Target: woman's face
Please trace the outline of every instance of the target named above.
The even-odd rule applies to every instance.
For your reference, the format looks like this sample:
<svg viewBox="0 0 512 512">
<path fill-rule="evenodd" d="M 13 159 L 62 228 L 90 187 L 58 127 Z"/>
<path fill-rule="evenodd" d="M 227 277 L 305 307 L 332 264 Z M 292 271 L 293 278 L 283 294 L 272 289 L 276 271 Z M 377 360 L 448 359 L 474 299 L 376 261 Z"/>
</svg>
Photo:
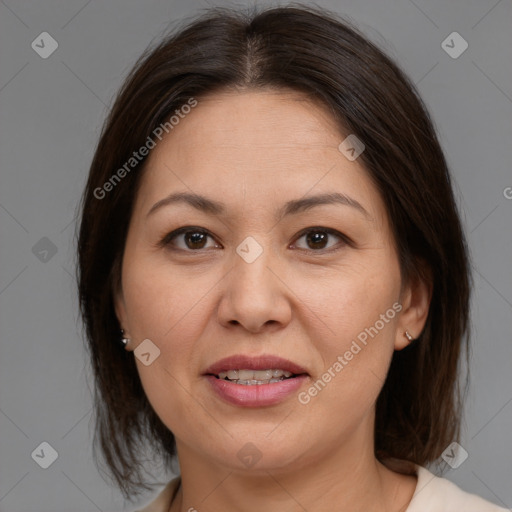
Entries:
<svg viewBox="0 0 512 512">
<path fill-rule="evenodd" d="M 296 92 L 256 91 L 218 93 L 202 99 L 150 153 L 132 215 L 122 264 L 122 288 L 116 297 L 116 311 L 133 349 L 145 340 L 136 353 L 136 363 L 145 392 L 156 413 L 176 437 L 179 455 L 189 453 L 226 468 L 284 469 L 313 463 L 342 449 L 347 454 L 373 442 L 374 407 L 394 350 L 406 346 L 405 329 L 415 335 L 423 328 L 423 317 L 414 306 L 414 294 L 406 285 L 402 291 L 397 254 L 383 200 L 358 159 L 351 161 L 337 148 L 348 134 L 342 135 L 326 110 Z M 177 193 L 191 195 L 194 201 L 165 199 Z"/>
</svg>

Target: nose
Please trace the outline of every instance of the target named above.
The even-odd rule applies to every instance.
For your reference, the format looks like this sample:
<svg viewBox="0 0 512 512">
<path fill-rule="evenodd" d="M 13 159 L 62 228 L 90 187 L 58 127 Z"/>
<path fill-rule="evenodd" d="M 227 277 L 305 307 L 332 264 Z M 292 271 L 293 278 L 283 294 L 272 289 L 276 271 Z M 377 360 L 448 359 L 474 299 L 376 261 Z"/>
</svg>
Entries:
<svg viewBox="0 0 512 512">
<path fill-rule="evenodd" d="M 218 309 L 218 319 L 221 325 L 228 327 L 239 325 L 252 333 L 257 333 L 267 330 L 273 331 L 281 329 L 290 322 L 292 313 L 291 299 L 293 295 L 287 285 L 286 281 L 280 274 L 277 262 L 273 261 L 268 251 L 264 251 L 254 262 L 248 263 L 236 254 L 234 256 L 234 266 L 223 281 L 222 295 Z"/>
</svg>

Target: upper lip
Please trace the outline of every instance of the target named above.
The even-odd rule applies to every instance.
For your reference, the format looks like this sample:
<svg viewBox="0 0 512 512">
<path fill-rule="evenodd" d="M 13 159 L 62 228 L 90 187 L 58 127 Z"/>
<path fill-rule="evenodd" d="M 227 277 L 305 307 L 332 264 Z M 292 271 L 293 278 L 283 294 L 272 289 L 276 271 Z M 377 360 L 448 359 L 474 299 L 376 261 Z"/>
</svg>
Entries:
<svg viewBox="0 0 512 512">
<path fill-rule="evenodd" d="M 241 369 L 254 370 L 279 369 L 290 372 L 297 375 L 308 373 L 305 369 L 299 365 L 288 360 L 277 356 L 269 355 L 249 356 L 240 354 L 224 358 L 214 363 L 205 370 L 204 374 L 218 375 L 220 372 L 224 372 L 230 370 L 237 370 Z"/>
</svg>

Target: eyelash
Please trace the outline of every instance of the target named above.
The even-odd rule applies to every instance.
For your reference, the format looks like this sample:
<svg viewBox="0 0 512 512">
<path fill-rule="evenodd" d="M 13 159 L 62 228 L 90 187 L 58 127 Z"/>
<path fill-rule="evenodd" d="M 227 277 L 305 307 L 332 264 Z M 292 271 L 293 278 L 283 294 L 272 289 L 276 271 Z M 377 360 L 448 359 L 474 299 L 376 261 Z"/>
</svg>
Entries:
<svg viewBox="0 0 512 512">
<path fill-rule="evenodd" d="M 304 236 L 311 232 L 320 232 L 337 237 L 341 240 L 341 246 L 337 248 L 335 246 L 327 249 L 298 249 L 310 254 L 318 254 L 335 252 L 345 246 L 353 246 L 353 242 L 350 238 L 336 230 L 319 226 L 313 226 L 302 230 L 297 236 L 295 240 L 298 240 Z M 198 253 L 208 249 L 184 249 L 172 247 L 172 241 L 180 235 L 188 233 L 199 233 L 210 236 L 213 240 L 214 238 L 206 229 L 193 226 L 185 226 L 166 234 L 158 244 L 159 247 L 166 248 L 171 248 L 171 250 L 193 253 Z"/>
</svg>

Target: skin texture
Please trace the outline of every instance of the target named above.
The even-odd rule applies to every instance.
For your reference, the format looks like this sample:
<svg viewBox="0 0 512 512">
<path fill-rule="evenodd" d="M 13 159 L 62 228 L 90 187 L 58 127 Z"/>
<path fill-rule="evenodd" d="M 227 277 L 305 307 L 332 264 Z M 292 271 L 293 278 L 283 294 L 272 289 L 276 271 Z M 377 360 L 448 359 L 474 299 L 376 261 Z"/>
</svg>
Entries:
<svg viewBox="0 0 512 512">
<path fill-rule="evenodd" d="M 349 161 L 337 148 L 345 136 L 324 107 L 293 91 L 258 90 L 225 91 L 199 99 L 198 105 L 151 152 L 137 197 L 128 233 L 122 267 L 122 289 L 118 290 L 115 307 L 132 350 L 147 337 L 160 348 L 160 355 L 149 367 L 136 360 L 143 387 L 157 414 L 175 435 L 183 484 L 171 510 L 274 510 L 280 505 L 285 510 L 405 510 L 415 488 L 416 478 L 392 472 L 373 457 L 374 407 L 394 352 L 410 343 L 404 335 L 406 329 L 415 337 L 421 332 L 428 312 L 430 291 L 424 282 L 403 283 L 385 205 L 365 169 L 356 161 Z M 300 404 L 296 393 L 274 406 L 247 409 L 226 403 L 213 392 L 202 372 L 219 359 L 236 354 L 275 354 L 305 367 L 310 377 L 299 391 L 306 390 L 351 347 L 358 334 L 374 324 L 396 302 L 403 307 L 308 404 Z M 359 201 L 368 215 L 348 205 L 323 205 L 277 220 L 274 215 L 286 201 L 336 191 Z M 226 204 L 226 215 L 207 214 L 185 204 L 167 205 L 147 215 L 154 204 L 169 194 L 180 191 L 201 194 Z M 158 244 L 167 234 L 183 226 L 201 227 L 211 235 L 195 246 L 182 234 L 164 246 Z M 319 226 L 339 231 L 353 242 L 329 234 L 325 247 L 309 242 L 302 229 Z M 248 235 L 256 239 L 264 251 L 253 263 L 246 263 L 235 250 Z M 256 446 L 262 458 L 249 469 L 236 455 L 249 441 Z"/>
</svg>

